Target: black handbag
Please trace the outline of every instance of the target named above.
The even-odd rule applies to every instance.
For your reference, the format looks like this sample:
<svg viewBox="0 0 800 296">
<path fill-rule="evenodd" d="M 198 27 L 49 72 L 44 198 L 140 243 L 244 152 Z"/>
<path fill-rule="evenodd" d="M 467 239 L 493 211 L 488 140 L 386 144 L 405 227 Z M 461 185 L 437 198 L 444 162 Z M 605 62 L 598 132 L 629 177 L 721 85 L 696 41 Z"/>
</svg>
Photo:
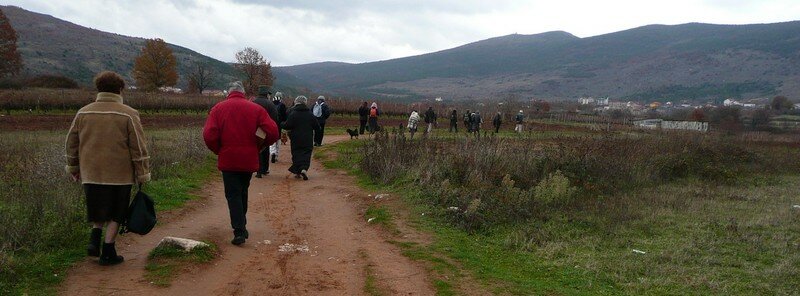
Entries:
<svg viewBox="0 0 800 296">
<path fill-rule="evenodd" d="M 152 198 L 142 191 L 142 186 L 139 185 L 138 191 L 128 208 L 128 213 L 126 221 L 120 230 L 120 234 L 130 232 L 142 235 L 146 235 L 153 229 L 157 222 L 156 214 Z"/>
</svg>

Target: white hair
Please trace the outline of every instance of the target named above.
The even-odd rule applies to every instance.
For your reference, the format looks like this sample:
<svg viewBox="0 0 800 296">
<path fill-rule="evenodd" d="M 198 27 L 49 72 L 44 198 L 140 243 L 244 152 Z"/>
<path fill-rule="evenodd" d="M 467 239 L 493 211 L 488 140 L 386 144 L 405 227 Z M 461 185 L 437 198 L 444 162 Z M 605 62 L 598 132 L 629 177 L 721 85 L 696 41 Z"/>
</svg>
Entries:
<svg viewBox="0 0 800 296">
<path fill-rule="evenodd" d="M 321 95 L 319 96 L 318 96 L 317 100 L 319 101 L 323 101 L 323 102 L 325 101 L 325 97 Z"/>
<path fill-rule="evenodd" d="M 241 81 L 235 81 L 228 84 L 228 92 L 239 91 L 237 92 L 245 93 L 245 90 L 243 85 Z"/>
<path fill-rule="evenodd" d="M 294 101 L 295 104 L 307 104 L 307 97 L 300 95 L 301 96 L 297 96 Z"/>
</svg>

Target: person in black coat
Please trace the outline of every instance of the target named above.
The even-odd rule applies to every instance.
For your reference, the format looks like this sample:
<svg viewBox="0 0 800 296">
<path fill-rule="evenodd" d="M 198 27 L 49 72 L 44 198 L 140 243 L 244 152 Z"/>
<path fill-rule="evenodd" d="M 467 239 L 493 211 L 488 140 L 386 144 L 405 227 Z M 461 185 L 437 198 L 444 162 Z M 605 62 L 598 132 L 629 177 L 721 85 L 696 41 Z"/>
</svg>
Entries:
<svg viewBox="0 0 800 296">
<path fill-rule="evenodd" d="M 282 128 L 289 131 L 289 137 L 291 142 L 292 164 L 288 170 L 294 174 L 297 179 L 301 177 L 305 180 L 308 180 L 307 171 L 310 167 L 312 153 L 314 145 L 314 137 L 315 133 L 319 133 L 321 129 L 317 119 L 307 105 L 307 98 L 304 96 L 298 96 L 295 100 L 294 105 L 288 112 L 286 121 L 281 124 Z"/>
<path fill-rule="evenodd" d="M 497 112 L 495 116 L 493 117 L 492 122 L 492 123 L 495 128 L 495 133 L 498 133 L 500 128 L 502 124 L 502 119 L 501 112 Z"/>
<path fill-rule="evenodd" d="M 281 123 L 286 121 L 287 112 L 287 108 L 283 101 L 283 94 L 280 92 L 276 92 L 273 98 L 273 103 L 277 110 L 278 114 L 278 118 L 276 121 L 276 123 Z M 277 142 L 269 147 L 269 151 L 271 158 L 271 163 L 276 163 L 277 161 L 280 146 L 280 142 Z M 279 124 L 278 131 L 282 136 L 282 132 Z"/>
<path fill-rule="evenodd" d="M 358 110 L 360 127 L 359 128 L 359 135 L 363 135 L 366 129 L 370 111 L 368 107 L 368 102 L 364 101 L 362 105 L 360 106 Z"/>
<path fill-rule="evenodd" d="M 319 127 L 320 127 L 319 131 L 315 133 L 314 138 L 315 146 L 321 146 L 323 141 L 325 125 L 327 120 L 331 115 L 331 108 L 326 104 L 324 96 L 319 96 L 316 103 L 313 107 L 312 112 L 313 116 L 317 119 Z"/>
<path fill-rule="evenodd" d="M 434 111 L 432 107 L 429 107 L 427 111 L 424 114 L 424 121 L 427 125 L 427 130 L 426 128 L 425 134 L 431 133 L 437 120 L 437 115 L 435 111 Z"/>
<path fill-rule="evenodd" d="M 458 132 L 458 117 L 457 112 L 455 109 L 451 111 L 450 118 L 450 123 L 449 132 Z"/>
<path fill-rule="evenodd" d="M 258 94 L 253 102 L 259 105 L 265 109 L 273 121 L 277 123 L 280 122 L 279 111 L 269 98 L 271 92 L 268 86 L 262 85 L 258 87 Z M 269 174 L 269 169 L 270 149 L 266 147 L 259 152 L 259 169 L 256 174 L 255 178 L 262 178 L 263 175 Z"/>
</svg>

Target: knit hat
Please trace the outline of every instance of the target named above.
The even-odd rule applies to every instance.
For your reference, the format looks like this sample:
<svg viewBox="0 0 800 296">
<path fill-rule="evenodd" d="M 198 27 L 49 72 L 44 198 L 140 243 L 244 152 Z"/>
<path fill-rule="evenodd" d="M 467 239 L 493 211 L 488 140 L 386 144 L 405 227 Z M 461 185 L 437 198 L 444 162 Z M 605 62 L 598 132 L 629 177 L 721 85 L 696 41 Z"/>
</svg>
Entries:
<svg viewBox="0 0 800 296">
<path fill-rule="evenodd" d="M 283 93 L 281 92 L 276 92 L 274 97 L 273 100 L 282 100 L 283 98 Z"/>
<path fill-rule="evenodd" d="M 320 95 L 319 97 L 318 95 L 317 101 L 325 102 L 323 101 L 325 101 L 325 97 Z"/>
<path fill-rule="evenodd" d="M 266 96 L 272 94 L 270 89 L 268 86 L 264 85 L 260 85 L 259 87 L 258 85 L 257 95 L 264 96 Z"/>
<path fill-rule="evenodd" d="M 295 98 L 294 103 L 295 105 L 300 104 L 307 104 L 307 97 L 300 95 Z"/>
</svg>

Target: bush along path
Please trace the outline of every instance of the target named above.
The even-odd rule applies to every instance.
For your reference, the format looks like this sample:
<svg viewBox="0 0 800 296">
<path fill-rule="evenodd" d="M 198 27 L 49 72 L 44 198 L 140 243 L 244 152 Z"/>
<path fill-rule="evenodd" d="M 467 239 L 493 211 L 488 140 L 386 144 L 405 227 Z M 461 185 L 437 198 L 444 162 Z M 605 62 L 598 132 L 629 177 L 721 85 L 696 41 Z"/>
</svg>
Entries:
<svg viewBox="0 0 800 296">
<path fill-rule="evenodd" d="M 287 171 L 290 157 L 288 146 L 284 146 L 278 163 L 271 166 L 271 174 L 251 182 L 248 215 L 249 240 L 242 246 L 234 246 L 229 243 L 232 235 L 221 178 L 216 178 L 201 191 L 202 198 L 189 204 L 185 209 L 171 215 L 146 236 L 127 235 L 118 240 L 119 252 L 126 257 L 126 263 L 112 267 L 102 267 L 88 258 L 70 272 L 60 291 L 64 295 L 359 295 L 432 295 L 434 289 L 424 267 L 402 255 L 401 247 L 388 242 L 383 231 L 369 224 L 364 218 L 366 193 L 357 188 L 353 178 L 332 170 L 325 170 L 319 162 L 313 162 L 308 181 L 293 178 Z M 145 279 L 149 253 L 165 235 L 208 241 L 218 245 L 217 258 L 207 263 L 179 270 L 169 286 L 157 285 Z M 345 140 L 344 136 L 331 136 L 328 141 Z"/>
</svg>

